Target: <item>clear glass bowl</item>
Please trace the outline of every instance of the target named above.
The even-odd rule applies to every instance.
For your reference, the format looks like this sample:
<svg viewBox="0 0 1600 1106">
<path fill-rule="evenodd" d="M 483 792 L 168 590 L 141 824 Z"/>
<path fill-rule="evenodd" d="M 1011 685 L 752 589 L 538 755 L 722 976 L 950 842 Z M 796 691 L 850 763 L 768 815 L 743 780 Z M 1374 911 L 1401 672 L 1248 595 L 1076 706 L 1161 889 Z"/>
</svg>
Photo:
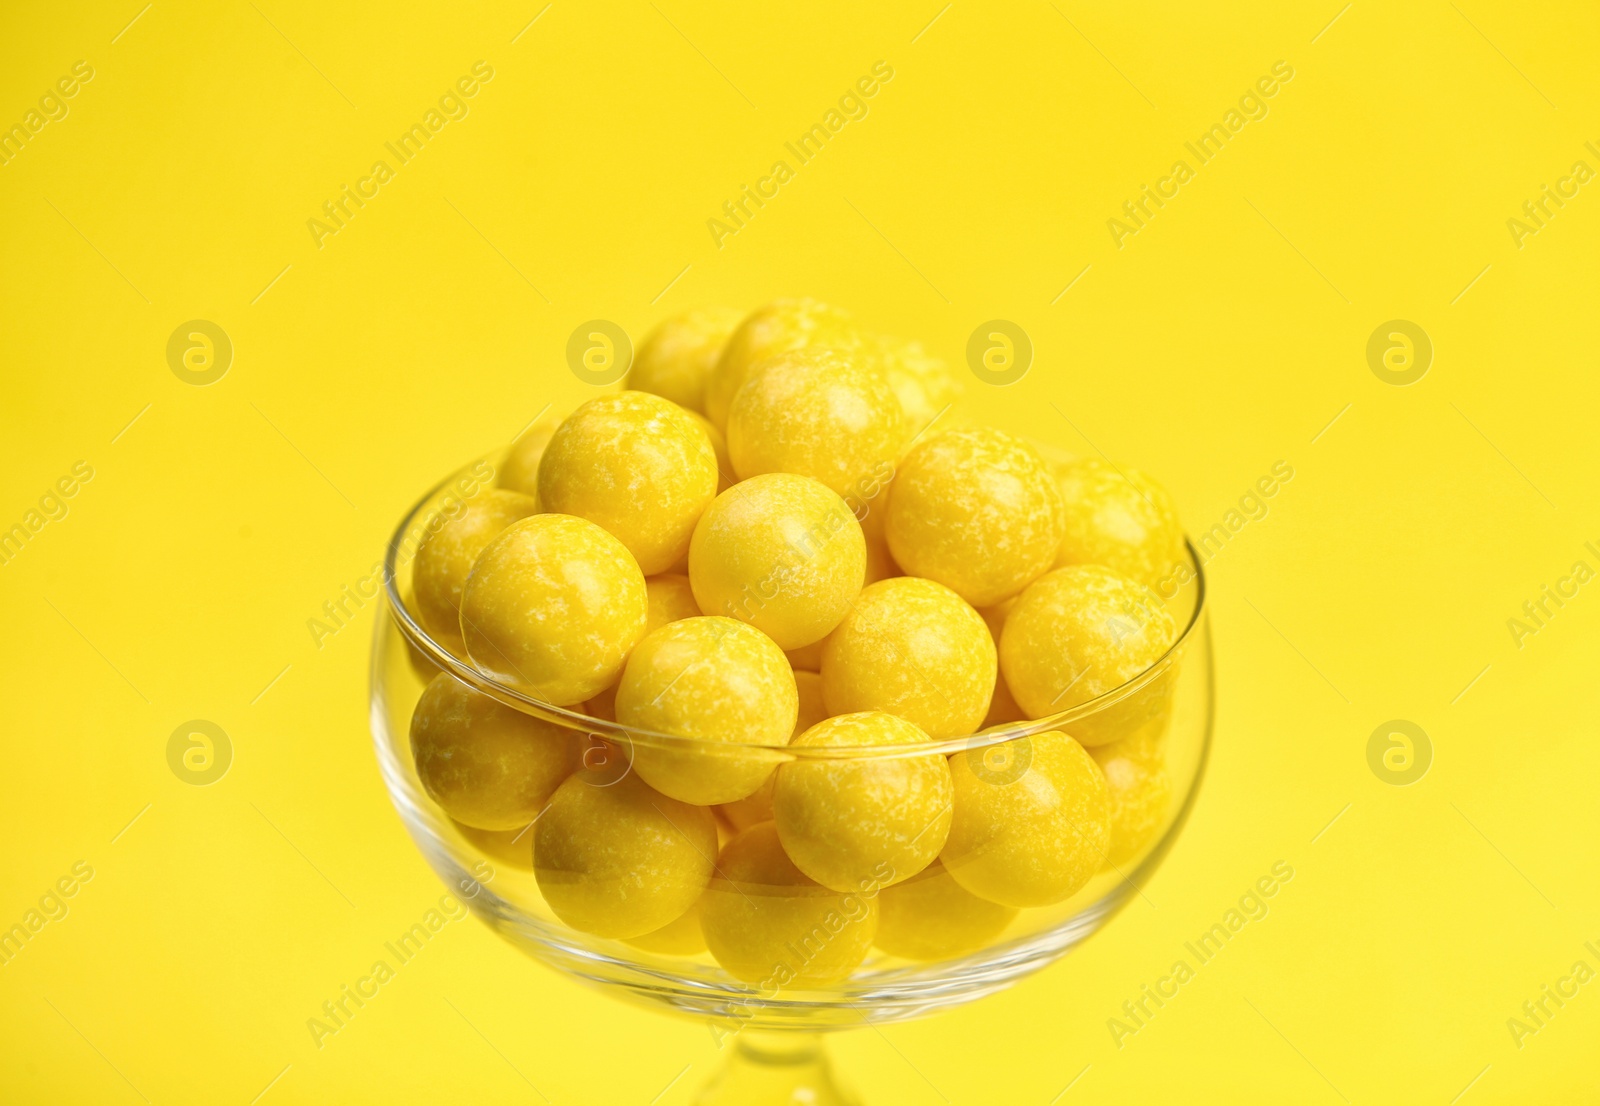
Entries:
<svg viewBox="0 0 1600 1106">
<path fill-rule="evenodd" d="M 1146 714 L 1153 695 L 1171 702 L 1163 740 L 1171 793 L 1161 825 L 1138 854 L 1097 874 L 1075 895 L 1053 906 L 1023 909 L 986 947 L 955 958 L 929 962 L 900 961 L 875 949 L 847 979 L 816 990 L 762 988 L 733 978 L 705 953 L 687 957 L 663 955 L 578 931 L 560 922 L 542 897 L 532 869 L 532 832 L 488 834 L 455 824 L 426 794 L 414 767 L 409 740 L 410 717 L 424 685 L 439 670 L 510 707 L 567 728 L 585 745 L 584 770 L 601 786 L 627 772 L 638 748 L 705 756 L 705 742 L 634 729 L 540 702 L 480 674 L 425 631 L 410 599 L 412 561 L 420 538 L 474 488 L 484 485 L 497 457 L 466 466 L 423 497 L 401 522 L 388 544 L 384 562 L 389 614 L 377 624 L 372 657 L 370 722 L 386 787 L 408 830 L 432 867 L 474 913 L 513 944 L 546 964 L 623 996 L 707 1020 L 720 1040 L 736 1040 L 733 1066 L 705 1101 L 756 1101 L 781 1083 L 780 1102 L 799 1084 L 810 1086 L 813 1102 L 841 1101 L 810 1034 L 910 1018 L 978 999 L 1050 964 L 1108 922 L 1151 876 L 1172 845 L 1195 801 L 1210 745 L 1213 713 L 1213 664 L 1202 567 L 1191 543 L 1187 579 L 1166 602 L 1180 630 L 1172 649 L 1140 675 L 1100 697 L 1051 717 L 996 726 L 968 737 L 886 748 L 719 746 L 716 754 L 782 762 L 939 754 L 1006 759 L 1003 744 L 1050 731 L 1126 725 L 1124 718 Z"/>
</svg>

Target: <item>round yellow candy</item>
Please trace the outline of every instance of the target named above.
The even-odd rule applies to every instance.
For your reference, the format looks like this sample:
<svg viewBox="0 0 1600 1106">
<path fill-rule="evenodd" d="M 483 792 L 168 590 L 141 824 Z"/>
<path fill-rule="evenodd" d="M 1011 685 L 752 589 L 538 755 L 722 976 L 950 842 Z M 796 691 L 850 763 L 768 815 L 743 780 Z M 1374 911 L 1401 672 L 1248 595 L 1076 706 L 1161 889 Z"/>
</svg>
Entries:
<svg viewBox="0 0 1600 1106">
<path fill-rule="evenodd" d="M 541 415 L 512 443 L 498 471 L 496 482 L 499 487 L 536 497 L 539 465 L 548 443 L 566 415 L 547 412 Z"/>
<path fill-rule="evenodd" d="M 873 887 L 830 890 L 809 879 L 787 856 L 771 821 L 750 827 L 729 841 L 717 859 L 716 872 L 700 904 L 701 929 L 712 956 L 730 974 L 765 991 L 815 988 L 845 978 L 864 960 L 872 945 L 878 921 L 878 903 Z"/>
<path fill-rule="evenodd" d="M 678 919 L 695 904 L 710 879 L 717 847 L 717 831 L 711 810 L 677 801 L 652 789 L 633 772 L 606 786 L 598 785 L 579 772 L 560 786 L 535 826 L 534 859 L 538 886 L 556 916 L 574 929 L 604 937 L 627 939 L 650 933 Z"/>
<path fill-rule="evenodd" d="M 742 318 L 737 310 L 722 306 L 687 311 L 662 321 L 644 339 L 636 352 L 626 382 L 627 388 L 659 395 L 690 411 L 703 412 L 707 384 L 724 346 Z"/>
<path fill-rule="evenodd" d="M 988 606 L 1017 593 L 1051 567 L 1060 544 L 1062 503 L 1051 472 L 1031 446 L 998 430 L 977 428 L 946 431 L 923 440 L 904 457 L 889 492 L 886 533 L 892 556 L 906 573 L 942 582 L 975 607 Z"/>
<path fill-rule="evenodd" d="M 677 956 L 693 956 L 705 951 L 707 946 L 700 925 L 698 904 L 675 920 L 658 929 L 639 936 L 627 939 L 628 944 L 658 954 Z"/>
<path fill-rule="evenodd" d="M 575 515 L 597 523 L 620 540 L 647 576 L 665 571 L 684 555 L 697 520 L 716 494 L 718 479 L 716 456 L 710 440 L 689 413 L 666 400 L 644 392 L 630 391 L 596 398 L 582 405 L 557 428 L 539 465 L 539 503 L 545 511 Z"/>
<path fill-rule="evenodd" d="M 513 830 L 493 831 L 479 829 L 457 821 L 453 823 L 464 838 L 488 856 L 522 870 L 531 871 L 533 867 L 532 849 L 534 836 L 531 823 Z"/>
<path fill-rule="evenodd" d="M 955 882 L 937 859 L 915 877 L 881 891 L 879 898 L 879 924 L 875 942 L 878 948 L 891 955 L 912 960 L 929 961 L 954 957 L 979 949 L 1001 933 L 1017 915 L 1018 909 L 980 899 Z"/>
<path fill-rule="evenodd" d="M 698 739 L 694 749 L 665 749 L 638 742 L 634 751 L 634 770 L 653 787 L 677 799 L 702 805 L 730 802 L 753 794 L 773 771 L 776 758 L 715 747 L 723 742 L 781 746 L 790 740 L 799 708 L 794 674 L 781 650 L 766 635 L 746 624 L 730 618 L 701 616 L 673 622 L 645 636 L 629 657 L 615 698 L 616 721 L 628 727 Z"/>
<path fill-rule="evenodd" d="M 939 853 L 950 827 L 952 791 L 949 765 L 943 755 L 796 760 L 779 766 L 774 792 L 774 819 L 785 850 L 803 872 L 826 887 L 841 891 L 887 886 L 915 875 Z M 864 712 L 830 717 L 793 740 L 793 746 L 886 746 L 927 742 L 929 737 L 910 722 L 882 712 Z"/>
<path fill-rule="evenodd" d="M 422 541 L 415 554 L 413 579 L 418 611 L 428 631 L 456 642 L 460 636 L 460 606 L 463 587 L 476 558 L 489 543 L 510 524 L 539 512 L 534 498 L 514 491 L 487 489 L 461 504 L 457 512 Z"/>
<path fill-rule="evenodd" d="M 690 411 L 689 413 L 706 434 L 712 445 L 717 464 L 719 477 L 717 489 L 719 494 L 737 481 L 733 475 L 734 471 L 728 451 L 726 438 L 723 432 L 702 415 L 697 412 Z"/>
<path fill-rule="evenodd" d="M 825 641 L 821 671 L 825 700 L 830 715 L 879 710 L 901 717 L 935 739 L 972 734 L 982 723 L 995 687 L 997 665 L 995 644 L 981 615 L 943 584 L 916 577 L 897 577 L 871 584 L 860 593 L 846 617 Z"/>
<path fill-rule="evenodd" d="M 1029 717 L 1040 718 L 1071 708 L 1116 688 L 1154 664 L 1176 640 L 1176 623 L 1155 593 L 1098 565 L 1060 567 L 1039 579 L 1021 595 L 1007 617 L 1000 645 L 1000 666 L 1010 690 Z M 1133 728 L 1158 715 L 1170 701 L 1171 680 L 1157 680 L 1104 713 L 1071 724 L 1070 732 L 1086 745 L 1099 745 L 1132 733 Z"/>
<path fill-rule="evenodd" d="M 1134 582 L 1151 587 L 1186 560 L 1181 526 L 1172 498 L 1163 487 L 1138 470 L 1121 470 L 1103 461 L 1096 459 L 1071 462 L 1057 471 L 1064 507 L 1065 532 L 1055 565 L 1098 564 Z"/>
<path fill-rule="evenodd" d="M 646 578 L 647 600 L 647 634 L 669 623 L 692 617 L 698 617 L 701 613 L 695 601 L 689 579 L 686 575 L 674 574 L 660 574 Z"/>
<path fill-rule="evenodd" d="M 769 775 L 758 790 L 744 798 L 718 806 L 719 813 L 738 831 L 773 818 L 773 791 L 776 773 Z M 793 735 L 798 736 L 828 716 L 823 701 L 821 677 L 816 672 L 796 670 L 794 676 L 798 694 L 799 707 Z"/>
<path fill-rule="evenodd" d="M 838 624 L 863 585 L 866 560 L 865 541 L 859 524 L 838 495 L 810 477 L 773 473 L 743 481 L 716 498 L 695 528 L 689 554 L 689 577 L 701 611 L 740 619 L 763 631 L 783 649 L 792 650 L 817 642 Z"/>
<path fill-rule="evenodd" d="M 894 392 L 905 415 L 909 436 L 919 435 L 937 420 L 950 418 L 948 409 L 960 400 L 962 392 L 961 383 L 943 360 L 929 354 L 919 343 L 883 335 L 870 334 L 865 336 L 861 357 L 866 366 L 880 372 Z"/>
<path fill-rule="evenodd" d="M 1076 741 L 1056 731 L 991 746 L 971 749 L 949 758 L 954 786 L 954 817 L 940 858 L 954 880 L 979 898 L 1013 907 L 1043 906 L 1064 900 L 1082 888 L 1101 867 L 1109 848 L 1111 835 L 1108 791 L 1099 767 Z"/>
<path fill-rule="evenodd" d="M 798 349 L 821 348 L 850 352 L 860 347 L 862 337 L 846 312 L 811 299 L 779 299 L 754 311 L 742 321 L 725 345 L 707 387 L 705 413 L 714 424 L 725 427 L 733 400 L 757 365 L 771 357 Z"/>
<path fill-rule="evenodd" d="M 1149 735 L 1137 735 L 1089 750 L 1105 776 L 1110 801 L 1111 845 L 1106 861 L 1108 865 L 1121 865 L 1135 858 L 1156 835 L 1164 823 L 1172 790 L 1161 741 Z"/>
<path fill-rule="evenodd" d="M 416 770 L 427 794 L 456 821 L 484 830 L 519 830 L 531 823 L 560 783 L 577 768 L 578 743 L 572 731 L 523 713 L 475 691 L 448 674 L 440 672 L 423 691 L 411 718 L 410 739 Z"/>
<path fill-rule="evenodd" d="M 1005 681 L 1003 674 L 997 674 L 994 692 L 982 724 L 984 729 L 1011 722 L 1023 720 L 1028 717 L 1017 703 Z M 1017 598 L 1013 597 L 979 611 L 987 625 L 997 649 L 1000 641 L 1005 619 Z"/>
<path fill-rule="evenodd" d="M 850 502 L 864 502 L 890 478 L 905 436 L 904 416 L 896 396 L 881 375 L 859 367 L 832 350 L 802 350 L 780 355 L 764 363 L 739 391 L 728 414 L 727 435 L 729 454 L 738 477 L 746 479 L 764 473 L 785 472 L 814 477 Z"/>
<path fill-rule="evenodd" d="M 594 523 L 567 515 L 541 513 L 512 524 L 483 550 L 468 578 L 461 602 L 461 628 L 469 657 L 478 669 L 539 699 L 561 706 L 582 702 L 616 682 L 628 653 L 644 634 L 647 618 L 647 588 L 638 566 L 621 543 Z"/>
</svg>

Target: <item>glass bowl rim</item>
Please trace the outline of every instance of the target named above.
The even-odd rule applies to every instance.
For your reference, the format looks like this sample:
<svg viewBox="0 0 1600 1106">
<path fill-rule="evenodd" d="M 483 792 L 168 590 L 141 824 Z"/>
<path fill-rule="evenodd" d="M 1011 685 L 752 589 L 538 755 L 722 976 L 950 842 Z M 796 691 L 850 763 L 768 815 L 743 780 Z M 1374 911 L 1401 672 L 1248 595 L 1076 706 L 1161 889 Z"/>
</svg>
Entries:
<svg viewBox="0 0 1600 1106">
<path fill-rule="evenodd" d="M 620 744 L 730 757 L 754 755 L 780 759 L 864 759 L 952 754 L 1064 729 L 1068 725 L 1092 717 L 1136 693 L 1172 668 L 1203 619 L 1208 592 L 1204 568 L 1193 542 L 1185 534 L 1184 544 L 1197 592 L 1191 616 L 1164 653 L 1136 676 L 1092 699 L 1043 718 L 1004 723 L 963 736 L 887 746 L 802 746 L 714 740 L 652 731 L 586 715 L 570 707 L 557 706 L 531 696 L 468 665 L 442 646 L 407 605 L 399 591 L 397 565 L 400 549 L 427 505 L 464 476 L 487 462 L 495 469 L 498 450 L 462 466 L 431 487 L 404 515 L 386 545 L 382 568 L 388 611 L 406 641 L 436 667 L 475 690 L 517 710 L 571 730 Z"/>
</svg>

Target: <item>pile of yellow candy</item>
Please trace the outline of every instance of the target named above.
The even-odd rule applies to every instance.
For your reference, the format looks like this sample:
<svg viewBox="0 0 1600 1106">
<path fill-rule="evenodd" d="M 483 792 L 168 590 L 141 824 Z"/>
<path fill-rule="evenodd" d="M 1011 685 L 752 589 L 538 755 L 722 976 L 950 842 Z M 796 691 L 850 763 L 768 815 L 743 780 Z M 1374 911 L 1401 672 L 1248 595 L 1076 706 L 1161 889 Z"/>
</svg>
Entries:
<svg viewBox="0 0 1600 1106">
<path fill-rule="evenodd" d="M 469 498 L 417 550 L 414 605 L 435 640 L 487 676 L 545 702 L 681 741 L 635 740 L 620 774 L 585 771 L 576 732 L 502 705 L 439 673 L 420 696 L 410 730 L 417 773 L 429 796 L 478 843 L 530 860 L 546 904 L 568 926 L 667 955 L 709 954 L 734 977 L 767 987 L 816 987 L 848 976 L 875 946 L 891 956 L 927 960 L 967 953 L 1000 935 L 1021 910 L 1067 900 L 1101 870 L 1134 857 L 1163 824 L 1170 793 L 1161 740 L 1171 710 L 1169 678 L 1063 731 L 945 754 L 893 752 L 1006 722 L 1054 715 L 1116 688 L 1163 657 L 1178 628 L 1151 586 L 1185 559 L 1172 499 L 1148 477 L 1093 460 L 1050 465 L 1027 443 L 995 429 L 937 424 L 958 391 L 953 376 L 917 345 L 864 333 L 841 311 L 810 300 L 782 300 L 742 318 L 727 310 L 694 311 L 664 322 L 642 345 L 626 386 L 526 432 L 500 467 L 497 486 Z"/>
</svg>

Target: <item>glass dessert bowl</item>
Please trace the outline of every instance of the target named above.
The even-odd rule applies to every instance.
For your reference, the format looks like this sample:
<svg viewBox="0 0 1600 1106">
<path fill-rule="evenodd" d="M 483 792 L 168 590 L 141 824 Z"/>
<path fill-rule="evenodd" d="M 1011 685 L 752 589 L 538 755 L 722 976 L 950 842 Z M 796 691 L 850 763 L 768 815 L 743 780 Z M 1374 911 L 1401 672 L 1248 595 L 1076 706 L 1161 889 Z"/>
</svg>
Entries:
<svg viewBox="0 0 1600 1106">
<path fill-rule="evenodd" d="M 1178 631 L 1171 647 L 1138 675 L 1086 702 L 1046 717 L 1000 723 L 968 736 L 895 744 L 710 742 L 619 725 L 604 702 L 554 707 L 476 669 L 458 641 L 428 631 L 417 610 L 412 579 L 417 544 L 493 476 L 495 457 L 461 469 L 418 502 L 394 531 L 384 561 L 389 618 L 378 620 L 372 657 L 370 720 L 385 785 L 410 834 L 440 878 L 501 936 L 542 962 L 625 997 L 705 1020 L 732 1055 L 723 1073 L 702 1092 L 701 1102 L 843 1102 L 819 1046 L 822 1032 L 916 1017 L 980 998 L 1052 963 L 1109 921 L 1161 865 L 1194 803 L 1208 754 L 1213 716 L 1212 661 L 1203 569 L 1191 543 L 1160 592 Z M 454 821 L 431 797 L 418 773 L 409 731 L 422 691 L 442 673 L 480 695 L 571 737 L 572 773 L 534 819 L 518 829 L 479 830 Z M 1060 896 L 1012 886 L 991 862 L 1010 845 L 981 814 L 1054 791 L 1055 773 L 1088 770 L 1108 781 L 1112 836 L 1101 863 Z M 910 778 L 930 766 L 955 782 L 881 850 L 869 839 L 820 883 L 795 868 L 796 840 L 857 787 Z M 654 840 L 661 850 L 645 881 L 632 889 L 583 862 L 585 843 L 602 818 L 630 819 L 624 838 Z M 704 807 L 665 797 L 640 778 L 721 779 L 741 773 L 768 781 L 751 799 Z M 642 894 L 676 902 L 647 920 L 618 906 Z M 775 778 L 791 817 L 770 822 Z M 949 838 L 937 858 L 927 860 L 926 837 Z M 1081 829 L 1071 809 L 1058 813 L 1069 838 Z"/>
</svg>

